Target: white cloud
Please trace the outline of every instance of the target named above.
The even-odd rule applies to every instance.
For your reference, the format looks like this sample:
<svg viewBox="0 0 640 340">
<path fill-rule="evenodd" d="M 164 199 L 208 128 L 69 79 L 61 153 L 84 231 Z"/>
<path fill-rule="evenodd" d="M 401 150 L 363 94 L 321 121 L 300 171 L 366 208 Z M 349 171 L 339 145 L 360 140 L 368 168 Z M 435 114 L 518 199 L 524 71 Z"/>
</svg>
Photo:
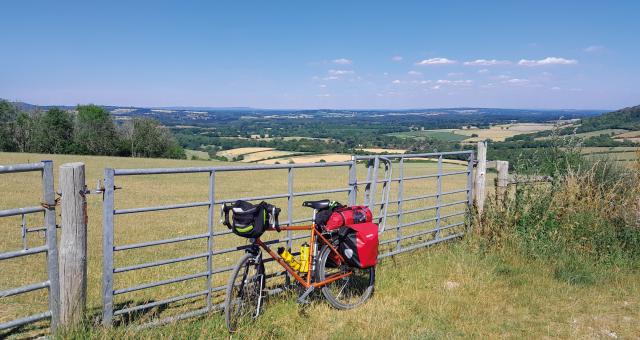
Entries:
<svg viewBox="0 0 640 340">
<path fill-rule="evenodd" d="M 567 65 L 576 64 L 579 62 L 574 59 L 568 59 L 557 57 L 546 57 L 548 58 L 537 60 L 533 60 L 521 59 L 518 63 L 518 65 L 525 66 L 535 66 L 556 65 Z"/>
<path fill-rule="evenodd" d="M 328 94 L 317 94 L 316 97 L 329 97 L 332 95 Z"/>
<path fill-rule="evenodd" d="M 469 66 L 487 66 L 502 65 L 506 65 L 511 64 L 511 62 L 507 60 L 499 60 L 493 59 L 489 60 L 485 59 L 476 59 L 478 60 L 464 62 L 464 65 Z"/>
<path fill-rule="evenodd" d="M 585 48 L 584 51 L 590 53 L 594 53 L 601 52 L 605 50 L 605 47 L 601 45 L 592 45 Z"/>
<path fill-rule="evenodd" d="M 415 64 L 418 65 L 422 65 L 420 66 L 427 65 L 442 65 L 453 64 L 457 63 L 457 61 L 439 57 L 440 58 L 436 58 L 426 59 Z"/>
<path fill-rule="evenodd" d="M 464 86 L 468 86 L 472 84 L 474 82 L 471 80 L 453 80 L 439 79 L 441 80 L 437 80 L 436 83 L 442 85 L 446 85 L 459 86 L 457 85 Z"/>
<path fill-rule="evenodd" d="M 503 83 L 516 85 L 520 85 L 528 83 L 530 81 L 527 79 L 516 78 L 512 78 L 510 79 L 504 80 Z"/>
<path fill-rule="evenodd" d="M 324 80 L 336 80 L 340 79 L 339 77 L 335 76 L 330 76 L 322 78 Z"/>
<path fill-rule="evenodd" d="M 434 85 L 436 86 L 432 86 L 431 89 L 436 90 L 438 90 L 442 87 L 439 85 Z"/>
<path fill-rule="evenodd" d="M 352 64 L 352 60 L 344 58 L 338 58 L 340 59 L 336 59 L 332 60 L 333 63 L 343 65 L 348 65 Z"/>
<path fill-rule="evenodd" d="M 403 60 L 403 57 L 401 56 L 394 56 L 390 59 L 393 61 L 394 61 L 398 62 Z"/>
<path fill-rule="evenodd" d="M 560 87 L 556 86 L 555 86 L 550 89 L 556 91 L 562 89 Z"/>
<path fill-rule="evenodd" d="M 321 88 L 325 88 L 328 86 L 324 84 L 320 84 L 319 87 Z"/>
<path fill-rule="evenodd" d="M 481 69 L 477 71 L 479 74 L 485 74 L 491 72 L 487 69 Z"/>
<path fill-rule="evenodd" d="M 330 69 L 328 72 L 329 74 L 334 76 L 349 75 L 355 74 L 356 73 L 352 70 L 338 70 Z"/>
<path fill-rule="evenodd" d="M 393 80 L 392 83 L 394 84 L 398 84 L 402 83 L 402 81 L 397 79 L 395 80 Z"/>
<path fill-rule="evenodd" d="M 422 72 L 412 70 L 408 72 L 408 74 L 414 76 L 418 76 L 422 75 Z"/>
<path fill-rule="evenodd" d="M 460 77 L 464 75 L 464 73 L 460 72 L 451 72 L 446 75 L 449 77 Z"/>
</svg>

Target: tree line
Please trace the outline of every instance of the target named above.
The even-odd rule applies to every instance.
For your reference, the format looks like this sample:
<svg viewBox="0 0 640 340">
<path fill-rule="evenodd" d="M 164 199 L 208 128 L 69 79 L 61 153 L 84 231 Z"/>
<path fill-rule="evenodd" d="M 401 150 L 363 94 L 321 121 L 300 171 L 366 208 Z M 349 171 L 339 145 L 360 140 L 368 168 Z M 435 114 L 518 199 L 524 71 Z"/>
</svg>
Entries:
<svg viewBox="0 0 640 340">
<path fill-rule="evenodd" d="M 0 103 L 0 151 L 63 154 L 75 154 L 144 157 L 185 158 L 185 152 L 168 129 L 155 120 L 146 118 L 133 118 L 117 124 L 104 108 L 94 105 L 78 105 L 74 111 L 66 111 L 55 107 L 45 111 L 25 112 L 3 99 Z"/>
</svg>

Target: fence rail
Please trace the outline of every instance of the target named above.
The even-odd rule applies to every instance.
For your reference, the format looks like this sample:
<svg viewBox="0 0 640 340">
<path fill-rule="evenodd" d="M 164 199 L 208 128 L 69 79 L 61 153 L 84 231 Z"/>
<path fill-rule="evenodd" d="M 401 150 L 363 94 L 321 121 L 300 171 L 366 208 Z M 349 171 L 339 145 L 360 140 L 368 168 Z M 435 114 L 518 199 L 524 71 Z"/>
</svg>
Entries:
<svg viewBox="0 0 640 340">
<path fill-rule="evenodd" d="M 38 163 L 8 165 L 0 167 L 0 175 L 24 172 L 40 172 L 42 176 L 42 194 L 43 200 L 39 206 L 17 208 L 4 210 L 0 210 L 0 218 L 14 216 L 22 216 L 22 226 L 23 249 L 9 251 L 0 253 L 0 260 L 5 260 L 42 253 L 46 253 L 47 269 L 47 281 L 32 283 L 0 291 L 0 298 L 6 298 L 44 289 L 48 289 L 48 311 L 11 320 L 0 324 L 0 331 L 32 323 L 46 319 L 51 319 L 50 327 L 53 332 L 56 328 L 59 320 L 59 281 L 57 247 L 55 199 L 53 176 L 53 165 L 51 161 L 43 161 Z M 44 246 L 29 247 L 26 241 L 27 233 L 34 230 L 44 230 L 46 234 Z M 25 215 L 34 214 L 44 212 L 44 228 L 27 228 Z"/>
</svg>

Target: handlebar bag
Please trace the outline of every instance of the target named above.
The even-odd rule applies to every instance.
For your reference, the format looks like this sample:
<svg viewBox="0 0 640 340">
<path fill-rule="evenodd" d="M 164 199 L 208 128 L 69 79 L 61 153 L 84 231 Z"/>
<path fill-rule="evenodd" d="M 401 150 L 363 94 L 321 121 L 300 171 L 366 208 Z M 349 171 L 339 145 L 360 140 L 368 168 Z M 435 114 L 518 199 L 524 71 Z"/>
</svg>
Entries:
<svg viewBox="0 0 640 340">
<path fill-rule="evenodd" d="M 271 221 L 274 227 L 278 228 L 278 217 L 280 209 L 263 201 L 256 205 L 240 200 L 239 200 L 231 205 L 224 204 L 222 209 L 224 216 L 223 224 L 233 231 L 236 235 L 248 238 L 258 238 L 265 232 Z M 229 212 L 232 212 L 231 221 L 229 219 Z"/>
</svg>

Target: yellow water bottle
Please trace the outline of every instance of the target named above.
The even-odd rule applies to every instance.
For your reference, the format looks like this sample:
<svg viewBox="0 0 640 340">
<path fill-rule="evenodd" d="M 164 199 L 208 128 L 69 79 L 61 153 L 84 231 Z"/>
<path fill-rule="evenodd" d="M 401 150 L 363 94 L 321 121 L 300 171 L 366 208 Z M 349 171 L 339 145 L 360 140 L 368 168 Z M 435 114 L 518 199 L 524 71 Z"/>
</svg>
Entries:
<svg viewBox="0 0 640 340">
<path fill-rule="evenodd" d="M 283 247 L 279 247 L 278 249 L 278 253 L 282 258 L 293 270 L 298 271 L 300 270 L 300 264 L 288 250 Z"/>
<path fill-rule="evenodd" d="M 309 268 L 309 258 L 310 248 L 309 246 L 306 242 L 301 245 L 300 250 L 300 270 L 298 270 L 302 273 L 304 273 L 308 272 Z"/>
</svg>

